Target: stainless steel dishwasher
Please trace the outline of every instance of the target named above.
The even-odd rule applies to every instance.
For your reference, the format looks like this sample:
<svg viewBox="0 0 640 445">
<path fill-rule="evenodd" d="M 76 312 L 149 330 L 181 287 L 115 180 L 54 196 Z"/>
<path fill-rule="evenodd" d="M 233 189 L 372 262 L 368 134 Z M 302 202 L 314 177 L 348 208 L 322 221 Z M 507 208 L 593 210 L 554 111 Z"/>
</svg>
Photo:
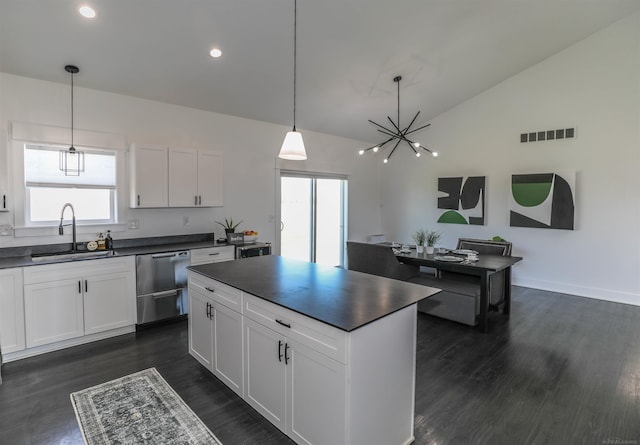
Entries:
<svg viewBox="0 0 640 445">
<path fill-rule="evenodd" d="M 185 316 L 188 312 L 187 269 L 190 261 L 190 251 L 180 251 L 177 252 L 136 255 L 137 321 L 139 325 Z"/>
</svg>

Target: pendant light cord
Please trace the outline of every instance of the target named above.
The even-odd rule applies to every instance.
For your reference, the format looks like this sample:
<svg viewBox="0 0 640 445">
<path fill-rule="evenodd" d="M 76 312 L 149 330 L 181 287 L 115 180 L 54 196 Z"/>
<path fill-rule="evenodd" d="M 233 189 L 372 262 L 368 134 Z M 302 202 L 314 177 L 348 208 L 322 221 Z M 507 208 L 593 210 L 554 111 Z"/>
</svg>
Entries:
<svg viewBox="0 0 640 445">
<path fill-rule="evenodd" d="M 400 127 L 400 82 L 401 78 L 399 76 L 397 83 L 397 103 L 398 107 L 397 112 L 397 120 L 398 130 Z"/>
<path fill-rule="evenodd" d="M 296 82 L 297 60 L 297 4 L 297 0 L 294 0 L 294 74 L 294 80 L 293 85 L 294 83 L 293 100 L 293 131 L 296 132 Z"/>
<path fill-rule="evenodd" d="M 74 74 L 75 73 L 71 72 L 71 145 L 70 149 L 75 149 L 74 146 L 73 134 L 74 122 L 74 98 L 73 93 L 74 87 L 73 80 Z"/>
</svg>

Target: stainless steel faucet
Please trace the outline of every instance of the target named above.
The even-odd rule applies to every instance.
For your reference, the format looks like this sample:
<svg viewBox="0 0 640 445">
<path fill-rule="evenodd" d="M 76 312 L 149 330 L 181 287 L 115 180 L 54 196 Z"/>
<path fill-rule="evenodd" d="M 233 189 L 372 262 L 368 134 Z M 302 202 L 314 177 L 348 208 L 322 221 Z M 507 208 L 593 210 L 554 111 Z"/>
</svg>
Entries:
<svg viewBox="0 0 640 445">
<path fill-rule="evenodd" d="M 75 212 L 73 207 L 71 203 L 66 203 L 63 207 L 61 213 L 61 217 L 59 227 L 59 235 L 63 235 L 64 233 L 63 225 L 64 215 L 65 210 L 68 206 L 71 210 L 72 214 L 72 223 L 67 225 L 72 225 L 72 252 L 77 252 L 76 229 L 76 223 Z"/>
</svg>

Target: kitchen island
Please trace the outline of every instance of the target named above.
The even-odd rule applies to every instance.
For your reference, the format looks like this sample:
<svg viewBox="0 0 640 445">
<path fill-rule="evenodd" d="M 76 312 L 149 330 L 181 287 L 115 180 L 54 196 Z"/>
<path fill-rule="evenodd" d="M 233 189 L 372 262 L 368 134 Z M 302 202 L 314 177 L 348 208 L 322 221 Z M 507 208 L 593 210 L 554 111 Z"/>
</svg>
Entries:
<svg viewBox="0 0 640 445">
<path fill-rule="evenodd" d="M 282 431 L 298 443 L 323 444 L 407 444 L 413 441 L 415 385 L 416 302 L 437 293 L 437 289 L 352 271 L 273 256 L 264 256 L 237 261 L 189 267 L 189 346 L 191 355 Z"/>
</svg>

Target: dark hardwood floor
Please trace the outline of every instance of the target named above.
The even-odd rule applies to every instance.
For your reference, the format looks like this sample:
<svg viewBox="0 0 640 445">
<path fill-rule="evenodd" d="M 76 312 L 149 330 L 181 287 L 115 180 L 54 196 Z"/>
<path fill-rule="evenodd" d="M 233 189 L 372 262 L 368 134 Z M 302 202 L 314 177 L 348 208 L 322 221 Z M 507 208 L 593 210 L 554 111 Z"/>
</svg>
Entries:
<svg viewBox="0 0 640 445">
<path fill-rule="evenodd" d="M 467 326 L 419 314 L 416 381 L 415 434 L 417 444 L 640 444 L 640 307 L 631 306 L 524 288 L 514 287 L 511 319 L 500 316 L 491 318 L 489 334 L 482 334 Z M 225 445 L 244 444 L 289 444 L 293 443 L 197 363 L 187 352 L 187 324 L 180 322 L 7 364 L 3 368 L 4 383 L 0 386 L 0 444 L 81 444 L 82 440 L 69 398 L 69 393 L 154 366 L 193 410 Z"/>
</svg>

